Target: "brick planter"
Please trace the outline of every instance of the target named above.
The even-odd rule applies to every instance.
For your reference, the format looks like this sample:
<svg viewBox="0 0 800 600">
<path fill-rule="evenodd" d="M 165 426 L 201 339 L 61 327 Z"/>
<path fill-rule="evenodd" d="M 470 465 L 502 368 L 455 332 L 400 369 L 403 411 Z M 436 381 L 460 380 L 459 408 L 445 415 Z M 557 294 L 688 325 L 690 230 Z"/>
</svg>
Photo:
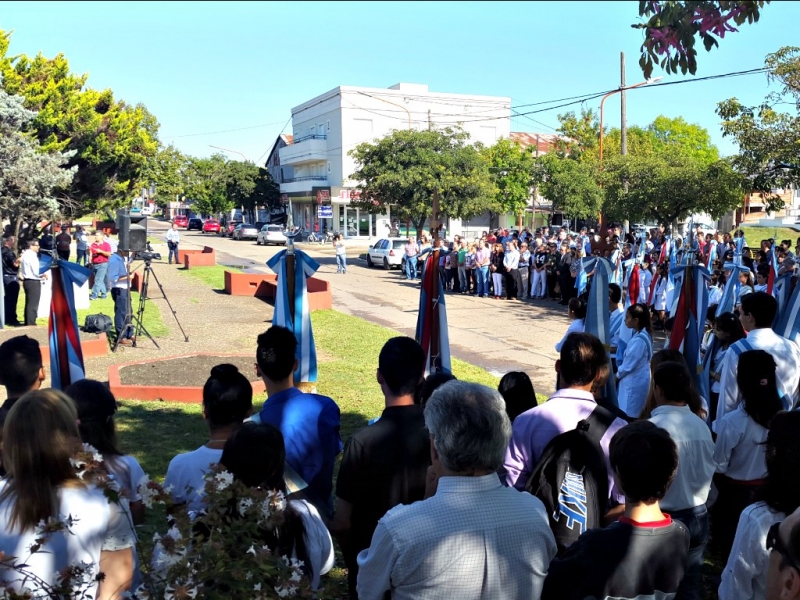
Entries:
<svg viewBox="0 0 800 600">
<path fill-rule="evenodd" d="M 225 292 L 230 295 L 259 297 L 269 299 L 274 303 L 277 286 L 277 275 L 264 273 L 239 273 L 226 270 L 224 274 L 225 278 Z M 318 310 L 327 310 L 332 308 L 332 296 L 330 282 L 310 276 L 307 280 L 307 287 L 309 298 L 309 306 L 311 311 Z"/>
<path fill-rule="evenodd" d="M 132 385 L 123 385 L 121 381 L 120 370 L 126 366 L 158 362 L 168 359 L 186 358 L 196 356 L 213 356 L 222 358 L 237 356 L 252 356 L 239 354 L 197 353 L 185 354 L 187 355 L 172 356 L 113 365 L 109 366 L 108 377 L 110 389 L 116 398 L 143 401 L 162 401 L 197 404 L 202 404 L 202 386 L 195 387 L 185 386 L 170 386 L 160 385 L 154 386 Z M 255 396 L 266 391 L 262 381 L 251 382 Z"/>
<path fill-rule="evenodd" d="M 214 248 L 206 246 L 201 250 L 178 250 L 178 262 L 184 265 L 186 269 L 190 269 L 191 267 L 212 266 L 216 265 L 216 258 Z"/>
<path fill-rule="evenodd" d="M 103 357 L 107 355 L 109 351 L 109 344 L 106 333 L 99 333 L 95 339 L 88 340 L 84 339 L 81 340 L 81 347 L 84 360 L 95 358 Z M 49 365 L 50 361 L 50 350 L 49 345 L 40 345 L 40 351 L 42 355 L 43 365 Z"/>
</svg>

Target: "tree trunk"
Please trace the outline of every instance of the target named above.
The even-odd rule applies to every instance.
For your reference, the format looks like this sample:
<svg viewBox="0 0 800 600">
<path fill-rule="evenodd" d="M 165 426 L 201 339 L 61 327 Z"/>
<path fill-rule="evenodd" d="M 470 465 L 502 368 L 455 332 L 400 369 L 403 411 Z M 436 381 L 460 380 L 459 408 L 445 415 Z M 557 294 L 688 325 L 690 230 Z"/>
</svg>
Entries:
<svg viewBox="0 0 800 600">
<path fill-rule="evenodd" d="M 416 232 L 416 236 L 418 240 L 423 232 L 424 223 L 426 219 L 426 215 L 423 215 L 422 217 L 416 220 L 412 218 L 411 221 L 414 225 Z"/>
</svg>

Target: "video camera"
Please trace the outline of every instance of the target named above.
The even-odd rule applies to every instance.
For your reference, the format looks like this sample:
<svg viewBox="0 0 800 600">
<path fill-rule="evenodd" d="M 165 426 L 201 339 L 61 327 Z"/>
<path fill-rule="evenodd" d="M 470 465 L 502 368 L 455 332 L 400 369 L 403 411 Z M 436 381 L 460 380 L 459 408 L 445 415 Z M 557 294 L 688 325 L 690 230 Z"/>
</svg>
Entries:
<svg viewBox="0 0 800 600">
<path fill-rule="evenodd" d="M 149 241 L 146 245 L 147 250 L 133 253 L 131 260 L 143 260 L 148 263 L 154 260 L 162 260 L 162 256 L 160 253 L 154 252 L 152 247 Z"/>
</svg>

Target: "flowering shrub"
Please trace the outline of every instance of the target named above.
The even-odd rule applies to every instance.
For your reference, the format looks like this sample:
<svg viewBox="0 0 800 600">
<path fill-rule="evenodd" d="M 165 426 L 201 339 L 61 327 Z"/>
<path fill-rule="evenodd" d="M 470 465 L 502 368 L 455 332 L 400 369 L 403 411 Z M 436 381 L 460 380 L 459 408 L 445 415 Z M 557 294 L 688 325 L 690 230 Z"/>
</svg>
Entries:
<svg viewBox="0 0 800 600">
<path fill-rule="evenodd" d="M 205 489 L 205 510 L 191 515 L 185 506 L 172 506 L 170 492 L 146 477 L 139 484 L 139 492 L 147 508 L 165 507 L 170 514 L 166 532 L 153 535 L 153 544 L 137 545 L 143 581 L 139 588 L 126 593 L 126 597 L 137 600 L 164 599 L 168 600 L 309 598 L 313 597 L 302 561 L 272 552 L 266 542 L 277 535 L 277 529 L 284 521 L 287 503 L 283 493 L 272 490 L 252 489 L 235 480 L 230 473 L 217 466 L 207 475 Z M 26 558 L 7 556 L 0 551 L 0 565 L 26 578 L 26 590 L 18 591 L 0 585 L 0 598 L 12 600 L 91 598 L 90 590 L 103 578 L 94 565 L 71 565 L 59 573 L 57 585 L 48 585 L 26 569 Z M 81 477 L 101 488 L 111 502 L 125 502 L 118 487 L 103 467 L 102 456 L 90 447 L 83 447 L 74 456 L 73 465 Z M 56 535 L 68 535 L 75 518 L 64 516 L 40 523 L 30 553 L 45 552 L 49 541 Z"/>
</svg>

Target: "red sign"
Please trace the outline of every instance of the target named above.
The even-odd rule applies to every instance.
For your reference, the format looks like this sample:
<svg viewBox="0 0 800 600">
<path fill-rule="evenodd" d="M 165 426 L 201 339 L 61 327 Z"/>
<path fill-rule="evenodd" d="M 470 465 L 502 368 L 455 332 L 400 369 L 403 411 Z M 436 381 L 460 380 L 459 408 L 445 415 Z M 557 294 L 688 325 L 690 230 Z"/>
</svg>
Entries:
<svg viewBox="0 0 800 600">
<path fill-rule="evenodd" d="M 323 201 L 327 201 L 330 202 L 330 190 L 318 190 L 316 196 L 317 204 L 322 204 Z"/>
</svg>

